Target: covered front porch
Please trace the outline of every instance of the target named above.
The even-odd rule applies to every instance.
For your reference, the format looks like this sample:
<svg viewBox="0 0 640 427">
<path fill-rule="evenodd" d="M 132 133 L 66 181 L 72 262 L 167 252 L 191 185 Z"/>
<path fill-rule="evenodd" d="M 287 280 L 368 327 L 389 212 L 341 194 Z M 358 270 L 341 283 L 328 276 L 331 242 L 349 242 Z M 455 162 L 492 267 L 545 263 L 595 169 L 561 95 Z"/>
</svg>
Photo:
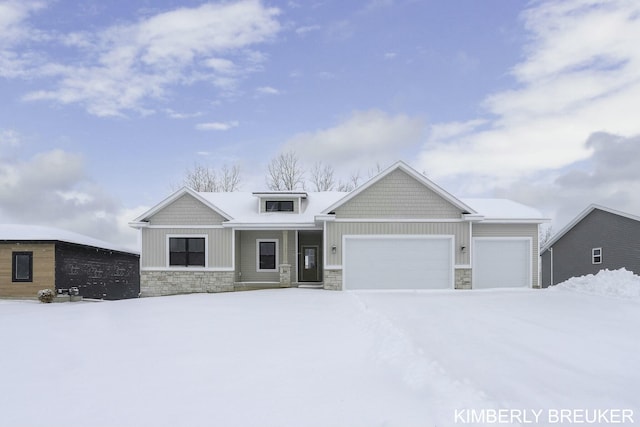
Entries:
<svg viewBox="0 0 640 427">
<path fill-rule="evenodd" d="M 248 230 L 238 229 L 234 231 L 235 269 L 235 290 L 250 290 L 289 287 L 321 287 L 323 275 L 322 267 L 323 263 L 323 233 L 321 229 L 290 229 L 284 230 L 262 229 L 252 229 Z"/>
</svg>

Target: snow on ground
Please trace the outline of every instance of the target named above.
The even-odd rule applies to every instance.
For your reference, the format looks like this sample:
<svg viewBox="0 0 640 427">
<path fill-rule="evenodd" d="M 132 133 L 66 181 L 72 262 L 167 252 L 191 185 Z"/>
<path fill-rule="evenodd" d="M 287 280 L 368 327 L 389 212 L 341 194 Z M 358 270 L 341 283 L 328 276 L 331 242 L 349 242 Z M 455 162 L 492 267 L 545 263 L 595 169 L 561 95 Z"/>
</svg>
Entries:
<svg viewBox="0 0 640 427">
<path fill-rule="evenodd" d="M 635 423 L 640 422 L 640 339 L 640 305 L 638 299 L 615 299 L 572 292 L 554 290 L 435 291 L 425 292 L 335 292 L 295 289 L 176 296 L 123 301 L 50 304 L 0 300 L 0 397 L 0 426 L 342 426 L 455 426 L 455 411 L 467 408 L 532 410 L 605 408 L 633 409 Z"/>
<path fill-rule="evenodd" d="M 573 291 L 591 295 L 595 295 L 631 299 L 640 299 L 640 276 L 634 275 L 634 273 L 623 268 L 618 270 L 602 270 L 595 275 L 591 274 L 570 279 L 557 285 L 552 289 Z"/>
</svg>

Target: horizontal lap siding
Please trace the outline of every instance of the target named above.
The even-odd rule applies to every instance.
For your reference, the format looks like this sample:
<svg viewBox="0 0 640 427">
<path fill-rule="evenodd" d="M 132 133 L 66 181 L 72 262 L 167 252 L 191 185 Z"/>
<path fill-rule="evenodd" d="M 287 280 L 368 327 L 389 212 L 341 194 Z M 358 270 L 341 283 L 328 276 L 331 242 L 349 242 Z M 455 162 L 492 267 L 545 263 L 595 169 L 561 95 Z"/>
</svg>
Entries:
<svg viewBox="0 0 640 427">
<path fill-rule="evenodd" d="M 553 245 L 553 280 L 556 284 L 575 276 L 580 276 L 588 274 L 595 274 L 602 269 L 616 270 L 623 267 L 640 275 L 640 222 L 635 220 L 597 209 L 594 209 Z M 550 284 L 550 255 L 548 251 L 544 255 L 545 285 Z M 602 248 L 602 264 L 592 264 L 592 248 Z"/>
<path fill-rule="evenodd" d="M 537 287 L 539 283 L 539 269 L 538 224 L 480 224 L 473 224 L 473 237 L 524 237 L 532 239 L 532 282 L 534 287 Z"/>
<path fill-rule="evenodd" d="M 179 235 L 187 237 L 191 235 L 208 235 L 208 268 L 233 268 L 232 253 L 233 230 L 220 228 L 205 228 L 201 229 L 193 228 L 144 228 L 142 231 L 142 258 L 141 262 L 142 268 L 166 268 L 168 264 L 167 259 L 167 235 Z"/>
<path fill-rule="evenodd" d="M 150 225 L 220 225 L 225 219 L 216 212 L 189 194 L 185 194 L 158 212 L 149 219 Z"/>
<path fill-rule="evenodd" d="M 37 292 L 42 289 L 55 289 L 55 245 L 51 243 L 36 244 L 30 243 L 24 244 L 0 244 L 0 297 L 22 297 L 33 298 L 37 297 Z M 33 252 L 33 282 L 12 282 L 12 252 Z"/>
<path fill-rule="evenodd" d="M 414 219 L 418 218 L 431 219 L 460 219 L 462 211 L 417 180 L 400 170 L 396 170 L 335 210 L 336 218 L 401 218 Z"/>
<path fill-rule="evenodd" d="M 463 222 L 441 223 L 386 223 L 372 222 L 344 223 L 328 222 L 327 227 L 326 243 L 327 253 L 326 258 L 327 260 L 326 265 L 342 265 L 342 236 L 348 235 L 454 235 L 454 242 L 455 265 L 466 265 L 470 264 L 469 252 L 469 224 Z M 333 254 L 331 248 L 336 245 L 336 253 Z M 460 246 L 465 246 L 465 250 L 461 251 Z"/>
</svg>

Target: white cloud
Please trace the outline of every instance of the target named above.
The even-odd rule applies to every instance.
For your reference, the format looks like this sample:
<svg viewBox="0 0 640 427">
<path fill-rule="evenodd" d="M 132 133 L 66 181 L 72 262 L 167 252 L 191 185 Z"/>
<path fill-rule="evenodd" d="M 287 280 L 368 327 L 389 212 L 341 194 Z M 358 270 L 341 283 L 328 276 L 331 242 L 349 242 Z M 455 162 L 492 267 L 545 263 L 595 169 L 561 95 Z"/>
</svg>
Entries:
<svg viewBox="0 0 640 427">
<path fill-rule="evenodd" d="M 4 146 L 7 147 L 18 147 L 21 143 L 21 137 L 19 133 L 14 130 L 9 129 L 0 130 L 0 147 Z"/>
<path fill-rule="evenodd" d="M 404 150 L 412 148 L 422 140 L 425 124 L 422 119 L 408 116 L 403 114 L 393 115 L 377 110 L 355 111 L 342 122 L 333 127 L 296 135 L 285 144 L 285 150 L 295 150 L 304 161 L 311 163 L 318 160 L 324 161 L 337 167 L 354 170 L 372 166 L 377 163 L 386 164 L 400 159 Z"/>
<path fill-rule="evenodd" d="M 208 130 L 225 131 L 239 126 L 239 121 L 232 121 L 230 122 L 217 122 L 201 123 L 196 125 L 196 129 L 201 130 Z"/>
<path fill-rule="evenodd" d="M 387 52 L 384 54 L 384 58 L 388 60 L 395 59 L 397 57 L 397 53 L 393 52 Z"/>
<path fill-rule="evenodd" d="M 257 93 L 263 95 L 276 95 L 281 94 L 279 90 L 270 86 L 264 86 L 256 89 Z"/>
<path fill-rule="evenodd" d="M 461 134 L 442 134 L 441 129 L 449 124 L 435 124 L 420 157 L 420 166 L 436 178 L 457 175 L 472 183 L 474 191 L 481 191 L 496 185 L 505 185 L 540 170 L 558 168 L 589 157 L 593 149 L 583 144 L 593 132 L 606 131 L 628 136 L 640 133 L 640 124 L 636 112 L 640 110 L 640 50 L 636 47 L 640 36 L 640 3 L 625 1 L 572 0 L 564 2 L 533 3 L 533 7 L 523 13 L 522 18 L 531 38 L 524 51 L 524 59 L 513 68 L 512 75 L 519 84 L 518 89 L 489 94 L 484 103 L 489 117 L 467 122 L 475 125 Z"/>
<path fill-rule="evenodd" d="M 55 87 L 32 91 L 23 98 L 28 101 L 49 100 L 63 104 L 78 103 L 85 106 L 90 113 L 100 116 L 121 115 L 128 110 L 146 113 L 145 100 L 166 97 L 166 89 L 173 85 L 188 85 L 198 81 L 207 81 L 221 89 L 231 89 L 247 73 L 259 70 L 266 56 L 250 47 L 269 41 L 281 28 L 276 18 L 279 13 L 277 9 L 263 6 L 259 0 L 240 0 L 235 2 L 208 3 L 192 8 L 182 8 L 157 14 L 134 23 L 124 23 L 112 26 L 96 33 L 76 33 L 55 35 L 58 42 L 76 49 L 76 58 L 63 64 L 33 59 L 19 54 L 21 45 L 17 45 L 0 56 L 0 71 L 8 57 L 13 68 L 7 68 L 3 75 L 15 76 L 26 73 L 31 77 L 47 77 L 55 79 Z M 43 43 L 37 57 L 46 57 L 47 45 Z"/>
<path fill-rule="evenodd" d="M 322 27 L 318 25 L 313 25 L 309 26 L 303 26 L 296 28 L 295 32 L 299 35 L 306 35 L 307 33 L 320 30 Z"/>
<path fill-rule="evenodd" d="M 136 233 L 125 226 L 134 216 L 116 200 L 91 180 L 87 174 L 83 156 L 56 149 L 51 151 L 41 152 L 28 159 L 0 160 L 0 222 L 45 225 L 67 229 L 131 247 L 136 247 Z"/>
</svg>

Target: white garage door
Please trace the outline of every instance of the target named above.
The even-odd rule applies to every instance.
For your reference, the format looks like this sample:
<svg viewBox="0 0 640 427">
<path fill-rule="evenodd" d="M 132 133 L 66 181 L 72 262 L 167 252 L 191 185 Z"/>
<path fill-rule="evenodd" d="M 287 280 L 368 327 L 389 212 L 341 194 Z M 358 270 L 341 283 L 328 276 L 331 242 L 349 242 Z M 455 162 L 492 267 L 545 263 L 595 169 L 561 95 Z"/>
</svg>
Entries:
<svg viewBox="0 0 640 427">
<path fill-rule="evenodd" d="M 481 289 L 488 288 L 519 287 L 531 287 L 531 239 L 509 238 L 498 239 L 490 238 L 475 238 L 474 243 L 473 272 L 472 287 Z"/>
<path fill-rule="evenodd" d="M 345 289 L 453 289 L 453 237 L 447 236 L 430 237 L 384 236 L 346 236 L 344 246 L 343 283 Z"/>
</svg>

